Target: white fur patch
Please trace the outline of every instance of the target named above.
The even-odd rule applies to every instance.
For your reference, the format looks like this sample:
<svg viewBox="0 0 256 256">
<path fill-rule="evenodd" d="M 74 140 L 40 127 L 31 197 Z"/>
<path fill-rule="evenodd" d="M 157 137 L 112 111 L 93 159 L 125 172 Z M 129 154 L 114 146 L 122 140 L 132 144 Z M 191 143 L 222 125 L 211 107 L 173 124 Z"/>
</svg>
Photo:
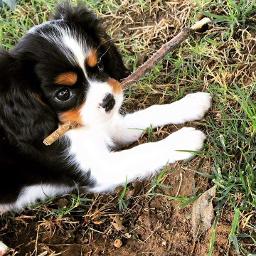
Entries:
<svg viewBox="0 0 256 256">
<path fill-rule="evenodd" d="M 152 143 L 145 143 L 129 149 L 116 152 L 111 150 L 116 146 L 115 141 L 119 144 L 125 144 L 130 143 L 139 138 L 143 131 L 145 129 L 151 125 L 154 127 L 172 123 L 179 123 L 201 119 L 211 105 L 211 96 L 206 93 L 198 93 L 190 94 L 178 101 L 171 104 L 151 106 L 147 109 L 136 112 L 123 117 L 118 113 L 122 102 L 122 94 L 115 94 L 116 105 L 111 111 L 107 112 L 100 106 L 106 94 L 112 92 L 112 88 L 108 83 L 95 81 L 89 79 L 89 89 L 87 95 L 87 99 L 81 111 L 84 127 L 71 130 L 64 135 L 70 140 L 71 144 L 69 151 L 67 152 L 67 162 L 70 155 L 75 156 L 72 160 L 77 164 L 84 173 L 90 172 L 95 184 L 90 190 L 94 192 L 103 192 L 111 190 L 118 186 L 137 179 L 142 179 L 154 174 L 162 168 L 166 164 L 185 159 L 190 159 L 194 155 L 193 151 L 197 151 L 202 148 L 205 137 L 204 133 L 193 128 L 183 128 L 172 134 L 160 141 Z M 66 193 L 73 189 L 63 186 L 37 185 L 26 187 L 20 195 L 16 203 L 11 205 L 0 205 L 0 213 L 12 209 L 20 209 L 26 205 L 33 203 L 38 199 L 43 199 L 53 196 Z"/>
<path fill-rule="evenodd" d="M 87 56 L 87 51 L 88 53 L 87 47 L 85 43 L 85 40 L 74 35 L 69 29 L 64 29 L 66 30 L 62 31 L 62 42 L 64 45 L 66 47 L 71 51 L 72 55 L 68 54 L 69 58 L 71 58 L 75 60 L 75 61 L 81 68 L 84 72 L 84 73 L 87 78 L 87 74 L 85 70 L 85 60 Z"/>
<path fill-rule="evenodd" d="M 130 114 L 124 117 L 120 116 L 117 111 L 112 114 L 111 118 L 98 122 L 97 118 L 84 128 L 73 130 L 67 133 L 71 143 L 71 151 L 79 165 L 85 172 L 91 170 L 91 176 L 97 184 L 90 190 L 96 192 L 101 192 L 111 190 L 117 186 L 133 180 L 137 178 L 144 178 L 155 173 L 162 168 L 165 164 L 172 163 L 179 160 L 190 159 L 193 155 L 193 151 L 197 151 L 202 148 L 205 137 L 204 133 L 193 128 L 184 128 L 170 135 L 165 139 L 158 142 L 142 144 L 127 150 L 116 152 L 111 152 L 109 146 L 113 146 L 113 142 L 117 142 L 121 144 L 130 143 L 138 138 L 141 134 L 143 130 L 151 125 L 154 127 L 161 126 L 165 124 L 176 123 L 200 119 L 210 107 L 211 103 L 211 98 L 209 94 L 203 93 L 195 93 L 187 96 L 175 103 L 150 107 L 147 109 Z M 90 115 L 84 114 L 84 120 Z M 91 99 L 94 103 L 95 99 Z"/>
<path fill-rule="evenodd" d="M 38 30 L 46 26 L 53 25 L 53 24 L 57 24 L 61 21 L 63 20 L 61 19 L 57 19 L 59 20 L 52 20 L 44 22 L 40 24 L 36 25 L 29 29 L 28 33 L 34 34 L 37 33 Z"/>
<path fill-rule="evenodd" d="M 54 21 L 50 21 L 34 27 L 28 32 L 30 33 L 39 35 L 44 38 L 51 43 L 55 45 L 59 48 L 72 64 L 80 66 L 84 73 L 87 78 L 87 74 L 85 70 L 85 60 L 89 51 L 85 39 L 83 39 L 81 35 L 77 34 L 64 24 L 59 25 L 62 20 L 56 20 Z M 43 32 L 43 28 L 47 28 L 48 25 L 51 29 L 49 32 Z"/>
<path fill-rule="evenodd" d="M 19 210 L 28 205 L 32 204 L 36 202 L 36 200 L 44 200 L 49 197 L 53 197 L 57 195 L 61 195 L 69 192 L 72 191 L 72 188 L 66 186 L 40 185 L 31 185 L 33 186 L 28 186 L 23 189 L 20 194 L 17 200 L 14 204 L 0 204 L 0 213 L 3 213 L 12 209 L 13 210 Z"/>
</svg>

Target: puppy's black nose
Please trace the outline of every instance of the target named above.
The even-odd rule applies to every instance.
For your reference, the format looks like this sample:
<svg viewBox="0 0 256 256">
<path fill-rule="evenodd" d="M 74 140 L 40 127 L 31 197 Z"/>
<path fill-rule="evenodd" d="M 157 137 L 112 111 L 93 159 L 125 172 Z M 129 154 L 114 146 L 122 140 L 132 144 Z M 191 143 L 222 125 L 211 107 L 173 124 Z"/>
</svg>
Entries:
<svg viewBox="0 0 256 256">
<path fill-rule="evenodd" d="M 105 109 L 106 112 L 111 111 L 113 108 L 115 104 L 115 100 L 112 94 L 109 93 L 104 97 L 103 101 L 100 106 Z"/>
</svg>

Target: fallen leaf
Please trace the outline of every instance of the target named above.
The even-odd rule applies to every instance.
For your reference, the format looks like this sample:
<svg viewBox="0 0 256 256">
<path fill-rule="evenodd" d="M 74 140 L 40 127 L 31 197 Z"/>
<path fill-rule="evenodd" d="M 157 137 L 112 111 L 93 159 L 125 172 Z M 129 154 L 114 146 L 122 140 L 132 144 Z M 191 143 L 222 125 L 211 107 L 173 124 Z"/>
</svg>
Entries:
<svg viewBox="0 0 256 256">
<path fill-rule="evenodd" d="M 123 225 L 122 218 L 119 217 L 121 216 L 116 216 L 112 217 L 112 219 L 113 221 L 111 223 L 113 226 L 117 231 L 121 231 L 125 229 L 125 227 Z"/>
<path fill-rule="evenodd" d="M 96 225 L 100 225 L 104 223 L 102 220 L 93 220 L 93 223 Z"/>
<path fill-rule="evenodd" d="M 138 194 L 142 187 L 142 183 L 138 181 L 131 183 L 131 185 L 129 187 L 128 191 L 126 193 L 126 199 L 128 200 L 132 198 Z"/>
<path fill-rule="evenodd" d="M 204 232 L 208 230 L 211 227 L 213 218 L 214 218 L 214 211 L 212 201 L 216 194 L 216 186 L 213 186 L 213 187 L 203 193 L 194 203 L 192 209 L 192 230 L 194 239 L 195 239 Z"/>
<path fill-rule="evenodd" d="M 9 249 L 4 243 L 0 241 L 0 256 L 2 256 L 6 255 Z"/>
</svg>

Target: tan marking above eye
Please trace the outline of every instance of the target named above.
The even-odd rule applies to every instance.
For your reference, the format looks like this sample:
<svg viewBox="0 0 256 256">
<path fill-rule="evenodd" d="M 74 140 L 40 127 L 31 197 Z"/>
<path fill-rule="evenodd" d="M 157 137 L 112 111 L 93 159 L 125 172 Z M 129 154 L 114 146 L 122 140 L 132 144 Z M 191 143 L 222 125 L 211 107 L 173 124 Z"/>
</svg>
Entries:
<svg viewBox="0 0 256 256">
<path fill-rule="evenodd" d="M 64 72 L 66 73 L 62 73 L 56 77 L 54 82 L 57 84 L 62 85 L 70 86 L 74 85 L 77 81 L 78 78 L 76 73 L 74 72 Z"/>
<path fill-rule="evenodd" d="M 88 56 L 87 56 L 85 61 L 88 66 L 90 67 L 94 67 L 96 66 L 98 62 L 97 57 L 97 50 L 95 49 L 91 49 L 89 52 Z"/>
</svg>

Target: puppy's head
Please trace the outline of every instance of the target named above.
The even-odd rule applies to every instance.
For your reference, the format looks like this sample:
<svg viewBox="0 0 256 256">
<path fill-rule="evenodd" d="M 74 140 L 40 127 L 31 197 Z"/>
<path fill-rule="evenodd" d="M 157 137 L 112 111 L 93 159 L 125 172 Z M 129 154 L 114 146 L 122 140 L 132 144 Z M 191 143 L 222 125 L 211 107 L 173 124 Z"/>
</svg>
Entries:
<svg viewBox="0 0 256 256">
<path fill-rule="evenodd" d="M 16 112 L 23 111 L 23 108 L 31 109 L 27 112 L 35 112 L 42 122 L 50 118 L 52 123 L 56 122 L 63 123 L 67 121 L 75 121 L 82 125 L 91 125 L 95 123 L 102 122 L 111 117 L 114 112 L 118 111 L 122 101 L 122 89 L 118 80 L 127 76 L 127 71 L 115 46 L 102 28 L 98 19 L 84 6 L 71 7 L 68 3 L 59 6 L 53 20 L 34 27 L 27 33 L 10 53 L 0 53 L 0 68 L 5 71 L 0 76 L 0 89 L 6 92 L 3 100 L 5 107 L 12 101 L 11 108 L 19 106 Z M 8 114 L 14 118 L 12 109 Z M 21 100 L 14 99 L 20 96 Z M 36 118 L 39 124 L 40 120 Z"/>
</svg>

